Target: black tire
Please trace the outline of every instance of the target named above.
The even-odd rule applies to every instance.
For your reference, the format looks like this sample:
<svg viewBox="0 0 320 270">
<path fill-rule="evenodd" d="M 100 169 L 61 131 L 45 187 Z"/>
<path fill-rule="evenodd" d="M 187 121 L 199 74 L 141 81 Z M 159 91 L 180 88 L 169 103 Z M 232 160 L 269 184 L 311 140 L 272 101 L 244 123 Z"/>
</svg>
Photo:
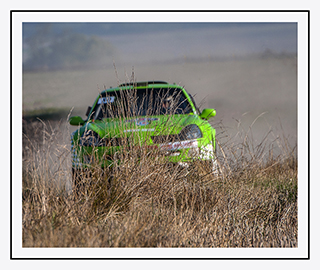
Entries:
<svg viewBox="0 0 320 270">
<path fill-rule="evenodd" d="M 201 165 L 204 171 L 209 174 L 214 174 L 214 175 L 218 174 L 218 168 L 217 161 L 212 159 L 210 160 L 205 160 L 201 161 Z"/>
<path fill-rule="evenodd" d="M 72 191 L 77 194 L 79 194 L 80 188 L 81 184 L 82 186 L 83 175 L 83 171 L 80 169 L 78 169 L 72 168 Z"/>
<path fill-rule="evenodd" d="M 73 191 L 78 194 L 79 194 L 83 188 L 87 185 L 84 181 L 86 181 L 91 178 L 91 171 L 87 169 L 80 169 L 72 168 L 72 173 Z"/>
<path fill-rule="evenodd" d="M 87 188 L 93 183 L 91 182 L 92 178 L 95 179 L 96 175 L 91 170 L 87 169 L 80 169 L 72 168 L 72 182 L 73 186 L 72 189 L 74 193 L 79 195 L 79 194 L 85 190 L 82 190 L 86 187 Z M 109 176 L 106 178 L 107 174 L 106 173 L 102 168 L 100 172 L 99 170 L 99 175 L 100 179 L 106 179 L 108 180 L 109 187 L 110 186 L 112 178 L 113 177 Z"/>
<path fill-rule="evenodd" d="M 189 167 L 189 174 L 196 179 L 207 180 L 211 180 L 213 176 L 216 176 L 217 174 L 217 169 L 216 162 L 213 160 L 195 160 Z"/>
</svg>

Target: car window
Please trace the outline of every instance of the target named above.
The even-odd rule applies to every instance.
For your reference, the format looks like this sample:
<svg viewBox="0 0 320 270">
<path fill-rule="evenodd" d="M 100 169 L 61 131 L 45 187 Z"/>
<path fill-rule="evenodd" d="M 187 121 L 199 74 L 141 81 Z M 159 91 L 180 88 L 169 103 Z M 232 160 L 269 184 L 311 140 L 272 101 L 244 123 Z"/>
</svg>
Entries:
<svg viewBox="0 0 320 270">
<path fill-rule="evenodd" d="M 196 110 L 200 115 L 200 110 L 197 105 L 193 96 L 189 93 L 188 94 L 193 104 L 196 109 Z"/>
<path fill-rule="evenodd" d="M 167 88 L 155 88 L 153 89 L 135 89 L 116 91 L 104 93 L 100 96 L 91 116 L 92 119 L 97 119 L 117 117 L 146 116 L 151 115 L 178 114 L 187 114 L 193 111 L 192 110 L 191 106 L 181 89 Z"/>
</svg>

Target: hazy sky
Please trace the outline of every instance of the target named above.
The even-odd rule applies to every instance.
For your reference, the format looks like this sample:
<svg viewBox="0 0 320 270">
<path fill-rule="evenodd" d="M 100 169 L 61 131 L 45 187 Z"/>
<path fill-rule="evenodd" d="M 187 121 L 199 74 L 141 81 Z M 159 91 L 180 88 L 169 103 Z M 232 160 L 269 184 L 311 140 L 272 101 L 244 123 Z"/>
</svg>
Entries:
<svg viewBox="0 0 320 270">
<path fill-rule="evenodd" d="M 136 57 L 138 56 L 151 59 L 158 59 L 160 54 L 163 58 L 175 56 L 178 57 L 206 57 L 211 56 L 220 57 L 263 52 L 268 49 L 278 53 L 285 52 L 296 52 L 297 46 L 296 24 L 220 24 L 212 23 L 202 24 L 162 24 L 158 25 L 154 24 L 135 24 L 123 26 L 126 32 L 125 34 L 116 34 L 108 36 L 109 40 L 116 45 L 119 50 L 125 52 L 130 56 L 130 53 Z M 132 33 L 128 32 L 128 28 L 132 28 Z"/>
<path fill-rule="evenodd" d="M 221 57 L 237 55 L 241 56 L 252 53 L 260 53 L 264 51 L 269 50 L 279 53 L 285 52 L 290 53 L 297 53 L 297 23 L 52 23 L 50 30 L 53 34 L 57 34 L 65 32 L 76 32 L 93 35 L 98 35 L 109 41 L 116 48 L 116 54 L 113 56 L 115 61 L 135 62 L 154 61 L 165 61 L 176 58 Z M 28 37 L 36 32 L 44 23 L 24 23 L 23 30 L 24 37 Z"/>
</svg>

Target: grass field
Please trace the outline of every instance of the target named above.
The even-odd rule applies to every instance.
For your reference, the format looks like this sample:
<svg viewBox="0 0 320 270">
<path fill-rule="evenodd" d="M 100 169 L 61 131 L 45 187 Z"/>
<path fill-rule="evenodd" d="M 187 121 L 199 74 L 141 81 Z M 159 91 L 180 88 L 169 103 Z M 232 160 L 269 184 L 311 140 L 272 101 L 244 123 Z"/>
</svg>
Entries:
<svg viewBox="0 0 320 270">
<path fill-rule="evenodd" d="M 97 167 L 93 172 L 92 176 L 84 179 L 84 188 L 77 193 L 73 193 L 67 183 L 71 178 L 70 163 L 70 152 L 67 145 L 59 140 L 61 125 L 54 125 L 44 122 L 35 124 L 30 130 L 25 130 L 25 136 L 23 156 L 23 189 L 22 193 L 23 233 L 23 247 L 30 247 L 297 247 L 298 232 L 297 209 L 297 160 L 292 151 L 284 152 L 279 156 L 275 156 L 270 153 L 266 162 L 262 160 L 258 149 L 251 150 L 247 144 L 237 145 L 237 149 L 233 148 L 223 147 L 223 156 L 219 156 L 220 168 L 220 175 L 206 174 L 198 164 L 188 174 L 168 164 L 156 163 L 152 158 L 145 158 L 142 163 L 135 160 L 125 161 L 122 169 L 110 169 L 102 178 Z M 108 174 L 113 176 L 110 186 L 107 180 Z"/>
<path fill-rule="evenodd" d="M 23 74 L 23 101 L 24 111 L 22 216 L 23 247 L 298 247 L 297 191 L 297 158 L 296 154 L 297 120 L 296 59 L 285 58 L 281 59 L 252 59 L 221 62 L 187 63 L 180 65 L 134 67 L 136 80 L 166 80 L 184 85 L 204 107 L 214 107 L 218 112 L 212 124 L 218 131 L 217 138 L 219 145 L 218 155 L 220 175 L 207 175 L 197 165 L 187 174 L 166 164 L 160 166 L 149 159 L 142 163 L 125 163 L 126 170 L 110 171 L 114 178 L 112 188 L 106 186 L 107 181 L 96 171 L 87 181 L 88 186 L 78 194 L 70 192 L 71 167 L 69 134 L 73 130 L 65 123 L 71 106 L 76 108 L 71 114 L 83 116 L 87 106 L 91 104 L 100 89 L 129 80 L 132 71 L 123 72 L 112 67 L 108 70 L 31 73 Z"/>
</svg>

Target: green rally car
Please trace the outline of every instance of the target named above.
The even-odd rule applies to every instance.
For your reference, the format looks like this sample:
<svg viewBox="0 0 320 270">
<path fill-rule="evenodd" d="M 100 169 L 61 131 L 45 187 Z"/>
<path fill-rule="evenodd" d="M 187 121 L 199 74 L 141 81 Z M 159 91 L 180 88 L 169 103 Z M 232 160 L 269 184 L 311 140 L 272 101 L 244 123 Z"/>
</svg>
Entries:
<svg viewBox="0 0 320 270">
<path fill-rule="evenodd" d="M 216 115 L 216 111 L 212 109 L 204 109 L 201 113 L 197 107 L 193 98 L 183 87 L 161 81 L 153 81 L 151 82 L 143 82 L 127 83 L 102 91 L 95 100 L 92 107 L 88 107 L 86 121 L 78 116 L 71 117 L 69 121 L 71 125 L 80 126 L 77 130 L 71 134 L 71 149 L 73 173 L 97 165 L 102 168 L 113 166 L 116 162 L 121 165 L 121 153 L 128 153 L 130 149 L 139 147 L 152 150 L 156 149 L 158 155 L 162 155 L 169 162 L 186 166 L 196 160 L 212 162 L 212 171 L 216 171 L 215 150 L 215 129 L 208 123 L 208 119 Z"/>
</svg>

